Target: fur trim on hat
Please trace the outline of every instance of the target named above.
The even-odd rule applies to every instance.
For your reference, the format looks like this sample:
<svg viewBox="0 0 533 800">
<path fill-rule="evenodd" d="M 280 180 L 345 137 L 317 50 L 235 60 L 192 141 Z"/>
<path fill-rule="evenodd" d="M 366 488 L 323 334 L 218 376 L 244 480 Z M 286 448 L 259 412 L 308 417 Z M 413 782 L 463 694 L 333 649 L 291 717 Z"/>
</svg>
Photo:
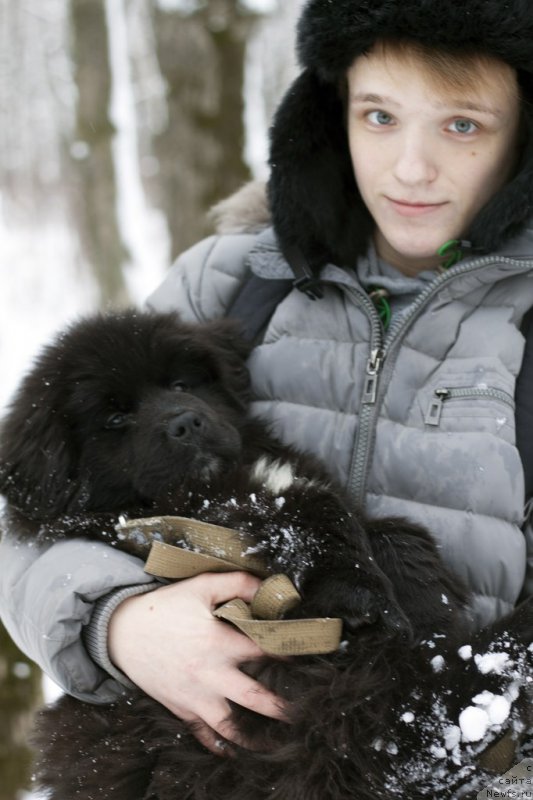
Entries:
<svg viewBox="0 0 533 800">
<path fill-rule="evenodd" d="M 356 57 L 369 49 L 378 38 L 411 39 L 428 45 L 458 52 L 469 50 L 486 52 L 507 62 L 516 69 L 533 73 L 533 11 L 529 0 L 309 0 L 302 13 L 298 26 L 298 54 L 303 67 L 311 69 L 326 80 L 335 82 L 348 68 Z"/>
<path fill-rule="evenodd" d="M 230 196 L 217 203 L 208 211 L 208 220 L 212 223 L 217 234 L 223 235 L 225 234 L 258 233 L 271 224 L 271 216 L 267 201 L 265 182 L 260 181 L 250 181 Z"/>
<path fill-rule="evenodd" d="M 354 176 L 343 117 L 343 105 L 337 92 L 310 71 L 306 71 L 297 79 L 281 104 L 275 118 L 271 139 L 269 195 L 274 225 L 282 248 L 287 254 L 294 245 L 300 249 L 314 271 L 328 261 L 349 265 L 365 249 L 368 236 L 373 227 L 373 222 L 360 196 Z"/>
<path fill-rule="evenodd" d="M 305 7 L 298 26 L 298 52 L 304 71 L 288 91 L 276 114 L 271 131 L 269 198 L 275 230 L 285 255 L 297 247 L 315 272 L 327 261 L 343 266 L 353 266 L 359 254 L 365 251 L 374 225 L 356 186 L 349 150 L 343 107 L 338 91 L 339 81 L 357 56 L 369 50 L 379 37 L 406 38 L 458 52 L 466 50 L 486 52 L 502 59 L 521 72 L 529 87 L 533 71 L 533 12 L 529 0 L 390 0 L 310 0 Z M 491 252 L 520 229 L 533 212 L 533 109 L 525 108 L 527 139 L 517 175 L 481 210 L 467 234 L 474 250 Z"/>
</svg>

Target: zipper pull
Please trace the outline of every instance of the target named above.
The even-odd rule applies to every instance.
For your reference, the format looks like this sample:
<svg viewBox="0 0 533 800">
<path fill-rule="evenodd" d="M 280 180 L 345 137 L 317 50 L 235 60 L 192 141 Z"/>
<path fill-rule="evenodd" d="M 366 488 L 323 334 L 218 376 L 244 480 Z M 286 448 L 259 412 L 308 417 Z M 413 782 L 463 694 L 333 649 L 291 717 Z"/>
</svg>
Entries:
<svg viewBox="0 0 533 800">
<path fill-rule="evenodd" d="M 366 375 L 362 399 L 362 404 L 374 404 L 376 400 L 379 373 L 383 363 L 384 351 L 381 349 L 373 349 L 367 362 Z"/>
<path fill-rule="evenodd" d="M 435 426 L 439 426 L 444 402 L 449 397 L 450 391 L 444 388 L 439 388 L 434 391 L 435 397 L 431 402 L 425 418 L 425 424 Z"/>
</svg>

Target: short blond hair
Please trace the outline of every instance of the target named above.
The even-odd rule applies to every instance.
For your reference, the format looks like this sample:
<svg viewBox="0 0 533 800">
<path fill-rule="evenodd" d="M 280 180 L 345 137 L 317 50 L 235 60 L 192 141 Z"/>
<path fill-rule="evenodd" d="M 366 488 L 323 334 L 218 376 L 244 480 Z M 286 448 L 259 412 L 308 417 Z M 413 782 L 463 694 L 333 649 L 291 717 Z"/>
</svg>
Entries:
<svg viewBox="0 0 533 800">
<path fill-rule="evenodd" d="M 509 92 L 511 97 L 522 100 L 517 71 L 504 61 L 489 54 L 477 51 L 453 51 L 442 49 L 412 40 L 392 39 L 379 39 L 370 52 L 385 57 L 390 57 L 422 68 L 435 90 L 442 94 L 453 94 L 458 92 L 471 91 L 487 84 L 489 80 L 499 82 L 504 90 Z"/>
</svg>

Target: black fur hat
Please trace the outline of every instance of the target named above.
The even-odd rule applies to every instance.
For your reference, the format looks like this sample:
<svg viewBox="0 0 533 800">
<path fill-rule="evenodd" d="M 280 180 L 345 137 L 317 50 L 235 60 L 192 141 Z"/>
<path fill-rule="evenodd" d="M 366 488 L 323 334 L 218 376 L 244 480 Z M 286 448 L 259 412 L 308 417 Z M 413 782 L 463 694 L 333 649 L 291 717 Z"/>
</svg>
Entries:
<svg viewBox="0 0 533 800">
<path fill-rule="evenodd" d="M 353 265 L 357 256 L 366 250 L 373 222 L 361 198 L 354 178 L 343 115 L 344 109 L 339 93 L 340 81 L 357 56 L 369 50 L 378 38 L 392 38 L 417 41 L 454 52 L 485 52 L 501 59 L 518 70 L 525 97 L 533 97 L 533 7 L 531 0 L 308 0 L 298 24 L 298 55 L 304 69 L 286 94 L 275 117 L 271 132 L 269 196 L 275 229 L 285 254 L 301 252 L 315 273 L 327 260 L 343 266 Z M 528 105 L 525 112 L 526 141 L 517 174 L 480 212 L 467 235 L 474 249 L 491 252 L 519 230 L 533 211 L 533 112 Z"/>
</svg>

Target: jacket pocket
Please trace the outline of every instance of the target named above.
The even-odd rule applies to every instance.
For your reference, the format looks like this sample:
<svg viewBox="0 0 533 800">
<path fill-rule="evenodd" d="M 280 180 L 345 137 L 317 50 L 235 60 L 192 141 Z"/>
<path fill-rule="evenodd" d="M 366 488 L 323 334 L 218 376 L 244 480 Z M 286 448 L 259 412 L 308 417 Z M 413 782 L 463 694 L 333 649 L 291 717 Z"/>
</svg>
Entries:
<svg viewBox="0 0 533 800">
<path fill-rule="evenodd" d="M 473 387 L 439 387 L 435 389 L 425 416 L 425 424 L 436 427 L 440 425 L 443 413 L 453 402 L 463 401 L 463 405 L 468 406 L 470 402 L 479 399 L 497 403 L 514 414 L 515 408 L 515 402 L 513 396 L 505 390 L 492 387 L 471 386 Z M 502 418 L 502 425 L 506 422 L 506 418 Z"/>
</svg>

